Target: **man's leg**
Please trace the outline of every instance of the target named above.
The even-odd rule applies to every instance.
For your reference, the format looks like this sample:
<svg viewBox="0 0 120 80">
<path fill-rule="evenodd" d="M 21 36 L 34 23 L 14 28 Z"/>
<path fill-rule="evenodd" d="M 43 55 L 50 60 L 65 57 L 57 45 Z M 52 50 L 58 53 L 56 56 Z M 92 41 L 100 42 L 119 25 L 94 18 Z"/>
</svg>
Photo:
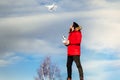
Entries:
<svg viewBox="0 0 120 80">
<path fill-rule="evenodd" d="M 68 75 L 67 79 L 70 80 L 71 80 L 72 76 L 72 66 L 73 60 L 73 56 L 68 56 L 67 59 L 67 75 Z"/>
<path fill-rule="evenodd" d="M 78 69 L 79 73 L 80 80 L 84 80 L 83 77 L 84 79 L 83 75 L 83 71 L 82 66 L 80 60 L 80 56 L 74 56 L 73 58 L 75 62 Z"/>
</svg>

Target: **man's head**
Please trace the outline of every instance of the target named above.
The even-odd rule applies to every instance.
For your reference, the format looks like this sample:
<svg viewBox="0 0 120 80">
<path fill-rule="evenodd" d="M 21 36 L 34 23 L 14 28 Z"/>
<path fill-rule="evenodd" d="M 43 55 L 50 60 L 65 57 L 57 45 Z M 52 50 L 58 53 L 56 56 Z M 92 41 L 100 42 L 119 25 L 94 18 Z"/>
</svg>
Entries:
<svg viewBox="0 0 120 80">
<path fill-rule="evenodd" d="M 79 31 L 83 28 L 80 26 L 75 22 L 73 22 L 72 26 L 70 28 L 70 32 L 76 30 L 74 31 Z"/>
</svg>

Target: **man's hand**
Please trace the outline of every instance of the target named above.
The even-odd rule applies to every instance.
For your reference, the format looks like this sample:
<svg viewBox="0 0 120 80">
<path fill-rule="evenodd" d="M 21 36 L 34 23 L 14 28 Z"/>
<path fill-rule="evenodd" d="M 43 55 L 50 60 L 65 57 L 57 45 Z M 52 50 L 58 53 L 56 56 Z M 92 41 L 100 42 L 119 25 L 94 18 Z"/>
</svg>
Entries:
<svg viewBox="0 0 120 80">
<path fill-rule="evenodd" d="M 64 42 L 64 45 L 67 45 L 65 46 L 69 45 L 70 41 L 69 43 L 69 40 L 66 40 L 66 42 Z"/>
</svg>

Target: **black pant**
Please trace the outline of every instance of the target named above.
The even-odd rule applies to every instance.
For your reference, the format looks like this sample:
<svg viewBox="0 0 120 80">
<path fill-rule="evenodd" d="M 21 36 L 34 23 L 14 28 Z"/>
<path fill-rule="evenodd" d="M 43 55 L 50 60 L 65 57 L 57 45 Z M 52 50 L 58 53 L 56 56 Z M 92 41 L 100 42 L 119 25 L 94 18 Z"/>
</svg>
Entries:
<svg viewBox="0 0 120 80">
<path fill-rule="evenodd" d="M 80 61 L 80 56 L 68 56 L 67 59 L 67 70 L 68 78 L 73 78 L 71 77 L 72 75 L 72 64 L 74 60 L 75 62 L 79 72 L 79 76 L 81 80 L 83 80 L 83 71 Z"/>
</svg>

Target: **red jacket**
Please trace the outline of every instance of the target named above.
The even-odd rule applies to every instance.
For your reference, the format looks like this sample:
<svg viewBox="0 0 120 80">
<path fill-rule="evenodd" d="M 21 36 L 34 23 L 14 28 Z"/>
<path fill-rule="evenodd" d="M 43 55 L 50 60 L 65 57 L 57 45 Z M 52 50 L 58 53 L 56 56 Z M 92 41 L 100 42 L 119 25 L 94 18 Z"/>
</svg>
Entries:
<svg viewBox="0 0 120 80">
<path fill-rule="evenodd" d="M 82 36 L 81 31 L 72 31 L 74 32 L 70 32 L 68 38 L 68 39 L 70 43 L 67 47 L 67 51 L 69 57 L 70 56 L 80 55 L 81 49 L 80 51 L 80 47 Z"/>
</svg>

